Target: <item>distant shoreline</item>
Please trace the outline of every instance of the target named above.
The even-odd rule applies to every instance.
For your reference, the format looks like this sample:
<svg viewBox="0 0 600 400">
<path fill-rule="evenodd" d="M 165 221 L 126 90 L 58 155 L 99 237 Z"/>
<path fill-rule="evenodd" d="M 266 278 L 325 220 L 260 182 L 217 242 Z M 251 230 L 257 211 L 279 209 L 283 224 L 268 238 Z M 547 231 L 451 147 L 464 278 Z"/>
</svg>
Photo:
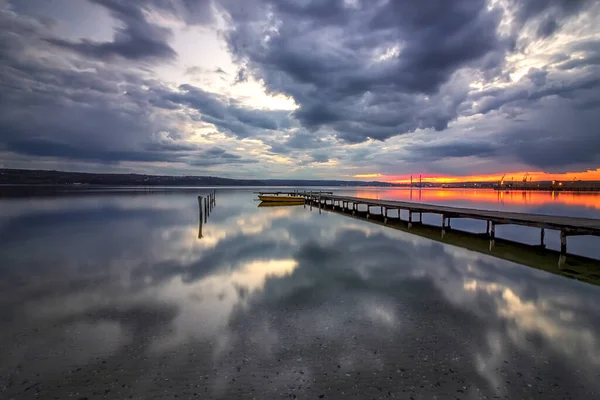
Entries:
<svg viewBox="0 0 600 400">
<path fill-rule="evenodd" d="M 396 183 L 377 181 L 371 181 L 323 179 L 238 179 L 209 176 L 180 176 L 110 173 L 95 173 L 43 170 L 9 169 L 0 169 L 0 188 L 9 186 L 16 187 L 63 187 L 71 190 L 86 189 L 98 189 L 106 187 L 169 188 L 238 187 L 342 187 L 411 188 L 417 190 L 421 188 L 458 189 L 494 189 L 498 191 L 549 191 L 600 192 L 600 181 L 566 181 L 510 182 L 499 184 L 499 182 L 465 182 L 443 183 L 439 182 L 407 183 Z"/>
</svg>

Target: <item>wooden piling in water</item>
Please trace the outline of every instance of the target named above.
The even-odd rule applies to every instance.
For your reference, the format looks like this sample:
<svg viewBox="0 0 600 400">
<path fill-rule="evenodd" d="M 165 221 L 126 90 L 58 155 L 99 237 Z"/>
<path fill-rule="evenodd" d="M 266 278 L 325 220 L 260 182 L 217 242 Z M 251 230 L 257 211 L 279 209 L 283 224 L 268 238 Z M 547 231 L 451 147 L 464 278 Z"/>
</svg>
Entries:
<svg viewBox="0 0 600 400">
<path fill-rule="evenodd" d="M 199 218 L 199 228 L 198 239 L 201 239 L 202 237 L 202 231 L 203 219 L 202 200 L 202 196 L 198 196 L 198 200 Z"/>
<path fill-rule="evenodd" d="M 545 229 L 543 228 L 541 228 L 540 237 L 540 246 L 543 248 L 545 248 Z"/>
<path fill-rule="evenodd" d="M 208 207 L 208 202 L 206 196 L 204 199 L 204 220 L 205 224 L 207 222 L 208 214 L 209 214 Z"/>
</svg>

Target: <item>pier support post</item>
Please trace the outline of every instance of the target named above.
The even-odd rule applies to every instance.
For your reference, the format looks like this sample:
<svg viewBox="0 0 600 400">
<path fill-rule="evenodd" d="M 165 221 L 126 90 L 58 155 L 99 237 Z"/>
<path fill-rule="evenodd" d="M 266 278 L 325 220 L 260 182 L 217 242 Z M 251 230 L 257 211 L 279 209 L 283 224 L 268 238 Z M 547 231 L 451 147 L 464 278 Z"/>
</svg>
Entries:
<svg viewBox="0 0 600 400">
<path fill-rule="evenodd" d="M 443 215 L 442 213 L 442 232 L 441 230 L 442 239 L 445 235 L 446 221 L 446 219 L 445 215 Z"/>
<path fill-rule="evenodd" d="M 412 211 L 409 210 L 409 216 L 408 225 L 408 229 L 411 229 L 412 227 L 412 213 L 413 215 Z"/>
<path fill-rule="evenodd" d="M 490 239 L 490 244 L 489 249 L 491 252 L 495 245 L 495 226 L 496 226 L 495 222 L 491 222 Z"/>
<path fill-rule="evenodd" d="M 422 214 L 424 213 L 420 212 L 419 215 L 419 223 L 422 224 Z"/>
<path fill-rule="evenodd" d="M 563 230 L 562 229 L 560 233 L 561 251 L 560 249 L 561 253 L 562 254 L 566 255 L 567 251 L 567 236 L 565 231 Z"/>
<path fill-rule="evenodd" d="M 545 229 L 543 228 L 541 228 L 540 237 L 540 245 L 543 249 L 544 248 L 546 247 L 545 242 Z"/>
<path fill-rule="evenodd" d="M 388 210 L 386 207 L 385 210 L 383 219 L 384 217 L 384 224 L 387 224 L 388 220 Z"/>
<path fill-rule="evenodd" d="M 447 222 L 447 228 L 450 229 L 451 229 L 451 219 L 452 218 L 448 217 Z"/>
<path fill-rule="evenodd" d="M 371 206 L 367 205 L 367 211 L 366 218 L 369 219 L 370 217 L 370 207 Z"/>
<path fill-rule="evenodd" d="M 489 238 L 490 232 L 490 221 L 488 221 L 490 220 L 486 221 L 486 234 Z"/>
<path fill-rule="evenodd" d="M 559 269 L 561 268 L 565 265 L 566 261 L 567 253 L 567 235 L 565 231 L 561 230 L 560 234 L 561 248 L 558 264 Z"/>
<path fill-rule="evenodd" d="M 355 215 L 356 211 L 356 204 L 357 203 L 353 202 L 352 215 Z"/>
</svg>

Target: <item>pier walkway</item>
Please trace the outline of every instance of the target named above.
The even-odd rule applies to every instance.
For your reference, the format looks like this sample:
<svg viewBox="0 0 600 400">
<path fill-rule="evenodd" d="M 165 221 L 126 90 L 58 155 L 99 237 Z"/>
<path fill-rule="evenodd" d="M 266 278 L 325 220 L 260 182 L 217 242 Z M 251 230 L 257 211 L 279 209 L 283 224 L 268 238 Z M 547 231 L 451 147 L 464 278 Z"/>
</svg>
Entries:
<svg viewBox="0 0 600 400">
<path fill-rule="evenodd" d="M 372 214 L 372 208 L 381 211 L 375 215 L 382 215 L 384 224 L 391 218 L 401 221 L 401 210 L 408 210 L 408 228 L 411 228 L 413 223 L 422 223 L 422 214 L 437 214 L 441 216 L 441 222 L 442 234 L 446 228 L 451 229 L 451 219 L 464 218 L 487 221 L 486 233 L 490 240 L 490 247 L 493 247 L 495 238 L 495 229 L 496 225 L 510 224 L 540 228 L 540 245 L 545 248 L 545 229 L 559 230 L 561 241 L 561 254 L 567 255 L 567 236 L 586 235 L 600 236 L 600 219 L 594 219 L 499 211 L 485 210 L 399 201 L 371 199 L 320 193 L 316 192 L 302 192 L 295 195 L 302 195 L 310 205 L 330 206 L 334 209 L 339 208 L 342 212 L 361 213 L 366 214 L 367 220 Z M 413 219 L 414 214 L 418 216 L 418 220 Z M 389 213 L 395 209 L 396 213 Z"/>
</svg>

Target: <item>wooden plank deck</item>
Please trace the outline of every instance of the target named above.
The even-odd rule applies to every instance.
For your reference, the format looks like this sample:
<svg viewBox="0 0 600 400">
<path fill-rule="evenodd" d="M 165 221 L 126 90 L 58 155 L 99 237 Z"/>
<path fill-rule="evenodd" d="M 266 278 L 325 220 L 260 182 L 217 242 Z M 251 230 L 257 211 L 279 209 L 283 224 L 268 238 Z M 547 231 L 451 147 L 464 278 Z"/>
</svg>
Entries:
<svg viewBox="0 0 600 400">
<path fill-rule="evenodd" d="M 511 224 L 558 230 L 566 230 L 569 235 L 586 234 L 600 236 L 600 219 L 595 219 L 548 215 L 486 210 L 410 202 L 372 199 L 353 197 L 321 194 L 322 201 L 334 201 L 338 203 L 344 202 L 371 207 L 382 207 L 388 210 L 406 210 L 417 213 L 431 213 L 443 215 L 447 218 L 469 218 L 489 221 L 498 224 Z M 318 193 L 315 198 L 318 200 Z"/>
</svg>

